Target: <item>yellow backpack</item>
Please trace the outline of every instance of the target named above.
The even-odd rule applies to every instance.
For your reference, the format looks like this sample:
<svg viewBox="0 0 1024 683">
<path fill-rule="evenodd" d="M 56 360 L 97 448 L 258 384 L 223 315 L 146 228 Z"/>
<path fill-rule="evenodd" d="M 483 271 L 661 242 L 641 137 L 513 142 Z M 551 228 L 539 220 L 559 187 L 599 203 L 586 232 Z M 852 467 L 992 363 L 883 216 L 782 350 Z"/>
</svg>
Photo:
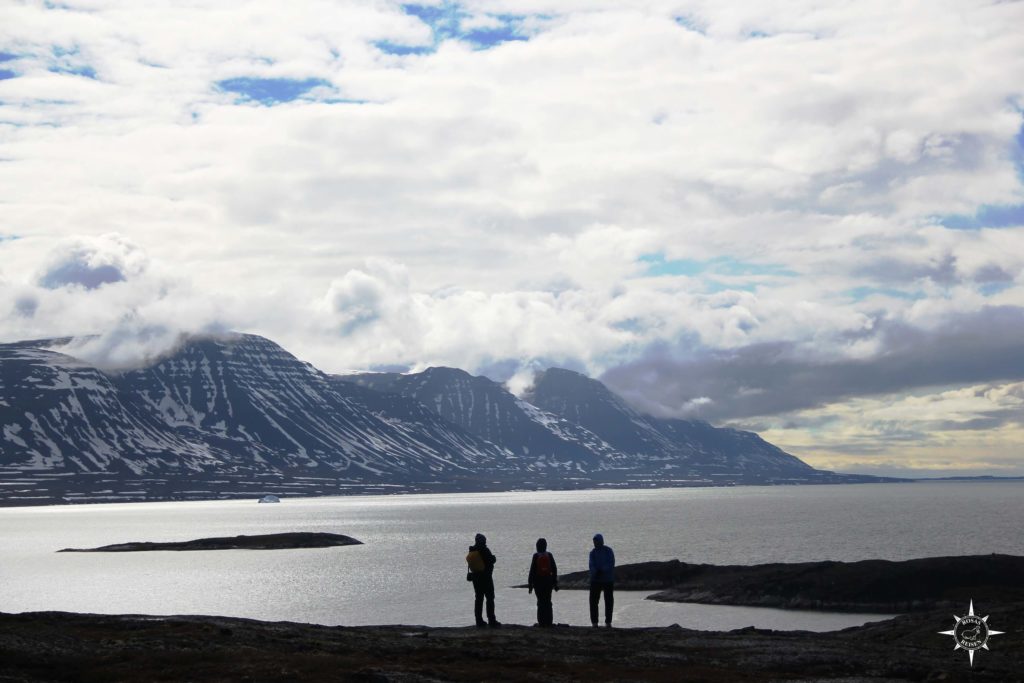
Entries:
<svg viewBox="0 0 1024 683">
<path fill-rule="evenodd" d="M 472 550 L 466 555 L 466 559 L 470 572 L 479 573 L 486 571 L 486 563 L 484 558 L 480 551 Z"/>
</svg>

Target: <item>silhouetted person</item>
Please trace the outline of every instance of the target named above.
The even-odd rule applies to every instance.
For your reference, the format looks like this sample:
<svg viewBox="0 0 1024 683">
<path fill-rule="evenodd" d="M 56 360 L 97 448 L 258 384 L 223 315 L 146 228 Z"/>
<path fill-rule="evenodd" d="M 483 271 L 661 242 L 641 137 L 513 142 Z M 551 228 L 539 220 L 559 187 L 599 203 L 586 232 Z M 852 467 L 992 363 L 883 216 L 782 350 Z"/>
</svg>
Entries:
<svg viewBox="0 0 1024 683">
<path fill-rule="evenodd" d="M 603 534 L 597 533 L 593 538 L 594 549 L 590 553 L 589 559 L 590 581 L 590 612 L 592 625 L 597 628 L 598 624 L 599 602 L 603 592 L 605 602 L 605 625 L 610 627 L 612 622 L 614 599 L 614 578 L 615 558 L 612 549 L 604 544 Z"/>
<path fill-rule="evenodd" d="M 486 545 L 485 535 L 477 533 L 475 537 L 475 544 L 470 546 L 467 561 L 470 570 L 468 577 L 473 583 L 475 598 L 474 611 L 477 627 L 496 627 L 501 626 L 495 616 L 495 599 L 494 585 L 492 576 L 496 558 Z M 487 622 L 483 618 L 483 604 L 486 597 Z"/>
<path fill-rule="evenodd" d="M 552 590 L 558 591 L 557 568 L 553 555 L 547 551 L 547 543 L 545 538 L 539 538 L 536 543 L 537 552 L 533 556 L 529 572 L 528 583 L 529 592 L 536 594 L 537 606 L 537 617 L 538 625 L 542 627 L 553 626 Z"/>
</svg>

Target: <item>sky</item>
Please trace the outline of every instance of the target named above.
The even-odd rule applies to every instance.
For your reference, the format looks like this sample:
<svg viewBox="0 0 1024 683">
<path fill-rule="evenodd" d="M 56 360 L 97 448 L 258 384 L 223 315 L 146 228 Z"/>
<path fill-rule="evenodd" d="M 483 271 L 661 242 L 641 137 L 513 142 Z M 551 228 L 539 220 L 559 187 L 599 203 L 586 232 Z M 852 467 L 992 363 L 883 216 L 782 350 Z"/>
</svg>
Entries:
<svg viewBox="0 0 1024 683">
<path fill-rule="evenodd" d="M 12 1 L 0 4 L 0 342 L 68 335 L 99 335 L 78 347 L 80 355 L 111 371 L 152 360 L 190 334 L 241 331 L 265 335 L 325 371 L 418 370 L 437 364 L 459 367 L 526 389 L 535 370 L 558 365 L 596 376 L 644 412 L 751 429 L 818 468 L 871 473 L 1024 474 L 1024 45 L 1023 2 L 859 0 L 713 1 L 493 0 L 412 4 L 378 1 Z"/>
</svg>

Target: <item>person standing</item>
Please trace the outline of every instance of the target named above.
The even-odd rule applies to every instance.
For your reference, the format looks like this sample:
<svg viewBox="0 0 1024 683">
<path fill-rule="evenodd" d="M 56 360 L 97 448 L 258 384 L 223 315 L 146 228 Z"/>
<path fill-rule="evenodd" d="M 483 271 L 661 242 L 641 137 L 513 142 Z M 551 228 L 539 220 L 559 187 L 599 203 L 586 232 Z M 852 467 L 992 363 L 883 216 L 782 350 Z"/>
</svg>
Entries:
<svg viewBox="0 0 1024 683">
<path fill-rule="evenodd" d="M 497 558 L 486 545 L 486 537 L 478 532 L 475 537 L 475 543 L 470 548 L 466 558 L 469 569 L 467 577 L 473 583 L 475 598 L 474 611 L 477 628 L 489 626 L 495 628 L 501 626 L 495 616 L 495 593 L 492 573 Z M 483 604 L 486 599 L 487 622 L 483 618 Z"/>
<path fill-rule="evenodd" d="M 593 541 L 594 548 L 590 552 L 589 561 L 590 583 L 590 614 L 593 627 L 598 627 L 599 604 L 602 593 L 605 601 L 605 627 L 611 627 L 612 623 L 614 600 L 614 577 L 615 559 L 613 550 L 604 544 L 603 534 L 594 534 Z"/>
<path fill-rule="evenodd" d="M 557 568 L 553 555 L 547 551 L 547 540 L 541 537 L 536 543 L 537 552 L 533 555 L 528 578 L 528 587 L 530 594 L 535 592 L 537 603 L 537 617 L 538 625 L 542 627 L 553 626 L 553 620 L 552 591 L 558 591 Z"/>
</svg>

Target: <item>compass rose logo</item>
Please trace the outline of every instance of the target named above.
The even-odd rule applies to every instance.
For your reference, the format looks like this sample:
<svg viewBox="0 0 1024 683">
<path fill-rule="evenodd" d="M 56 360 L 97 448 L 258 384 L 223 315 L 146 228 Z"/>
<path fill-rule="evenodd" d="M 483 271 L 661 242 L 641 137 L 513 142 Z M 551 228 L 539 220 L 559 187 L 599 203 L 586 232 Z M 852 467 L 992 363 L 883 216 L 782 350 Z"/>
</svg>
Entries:
<svg viewBox="0 0 1024 683">
<path fill-rule="evenodd" d="M 974 614 L 973 600 L 970 601 L 968 614 L 962 617 L 954 615 L 955 623 L 953 630 L 938 632 L 943 635 L 949 635 L 953 637 L 956 643 L 954 650 L 963 649 L 967 651 L 971 666 L 973 666 L 973 659 L 975 651 L 982 649 L 988 650 L 988 640 L 990 636 L 1003 634 L 1004 632 L 991 629 L 987 623 L 988 616 L 979 617 Z"/>
</svg>

